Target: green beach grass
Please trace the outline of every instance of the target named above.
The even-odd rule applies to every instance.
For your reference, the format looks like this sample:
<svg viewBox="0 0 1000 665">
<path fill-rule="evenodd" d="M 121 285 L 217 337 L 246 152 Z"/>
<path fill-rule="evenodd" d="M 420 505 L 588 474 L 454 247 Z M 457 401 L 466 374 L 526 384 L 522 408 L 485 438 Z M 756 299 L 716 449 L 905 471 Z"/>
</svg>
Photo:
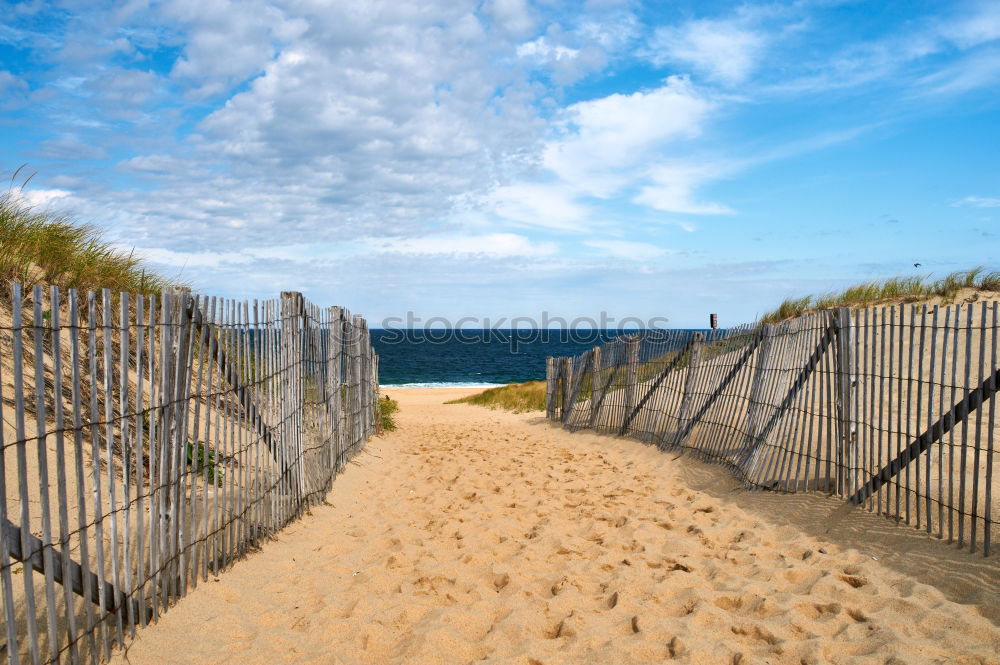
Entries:
<svg viewBox="0 0 1000 665">
<path fill-rule="evenodd" d="M 953 300 L 961 290 L 969 289 L 980 291 L 1000 291 L 1000 271 L 986 271 L 985 267 L 980 266 L 969 270 L 952 273 L 941 279 L 931 280 L 929 276 L 895 277 L 858 283 L 841 291 L 819 296 L 808 296 L 786 299 L 774 310 L 761 317 L 761 323 L 775 323 L 813 311 L 838 307 L 862 307 L 875 304 L 894 302 L 906 302 L 937 297 L 947 301 Z"/>
<path fill-rule="evenodd" d="M 376 433 L 390 432 L 397 430 L 397 424 L 395 418 L 395 414 L 400 409 L 397 401 L 393 400 L 386 395 L 379 395 L 375 405 L 376 409 L 375 419 L 376 421 Z"/>
<path fill-rule="evenodd" d="M 447 402 L 447 404 L 465 403 L 512 411 L 516 413 L 535 411 L 545 411 L 545 399 L 546 381 L 534 381 L 522 383 L 514 383 L 489 389 L 477 394 Z"/>
<path fill-rule="evenodd" d="M 74 288 L 82 291 L 104 289 L 147 294 L 161 292 L 165 287 L 182 285 L 163 277 L 146 267 L 143 260 L 129 252 L 123 252 L 104 239 L 101 231 L 93 226 L 77 222 L 70 217 L 32 206 L 26 203 L 15 188 L 0 194 L 0 278 L 8 289 L 11 282 L 20 282 L 26 291 L 37 284 Z"/>
</svg>

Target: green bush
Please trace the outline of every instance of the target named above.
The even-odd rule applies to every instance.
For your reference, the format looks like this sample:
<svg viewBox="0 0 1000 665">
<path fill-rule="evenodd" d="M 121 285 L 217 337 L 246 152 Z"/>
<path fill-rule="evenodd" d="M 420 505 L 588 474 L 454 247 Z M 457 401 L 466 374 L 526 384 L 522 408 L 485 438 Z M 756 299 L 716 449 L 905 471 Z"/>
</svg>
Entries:
<svg viewBox="0 0 1000 665">
<path fill-rule="evenodd" d="M 385 396 L 380 395 L 376 402 L 376 412 L 375 416 L 376 428 L 377 433 L 392 431 L 397 429 L 397 425 L 394 414 L 399 410 L 398 402 L 389 398 L 386 394 Z"/>
</svg>

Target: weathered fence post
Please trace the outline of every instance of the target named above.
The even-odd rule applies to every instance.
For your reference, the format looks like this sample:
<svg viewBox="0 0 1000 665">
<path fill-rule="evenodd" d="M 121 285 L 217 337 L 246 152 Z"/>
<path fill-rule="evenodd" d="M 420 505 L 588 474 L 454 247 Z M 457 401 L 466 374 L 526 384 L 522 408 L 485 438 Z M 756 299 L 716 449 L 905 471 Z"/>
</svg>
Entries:
<svg viewBox="0 0 1000 665">
<path fill-rule="evenodd" d="M 638 397 L 638 382 L 637 377 L 638 355 L 640 343 L 640 339 L 638 335 L 633 335 L 628 338 L 627 342 L 626 372 L 625 379 L 625 400 L 621 423 L 616 426 L 620 428 L 625 425 L 625 420 L 636 408 Z"/>
<path fill-rule="evenodd" d="M 368 433 L 369 417 L 367 388 L 369 369 L 364 334 L 363 321 L 360 316 L 355 316 L 356 324 L 361 333 L 358 337 L 358 363 L 359 375 L 358 379 L 359 401 L 359 437 L 362 441 Z"/>
<path fill-rule="evenodd" d="M 563 422 L 568 425 L 569 421 L 579 397 L 582 388 L 591 364 L 592 354 L 592 350 L 582 353 L 579 371 L 574 370 L 574 378 L 570 390 L 570 395 L 568 403 L 563 412 Z"/>
<path fill-rule="evenodd" d="M 366 351 L 368 359 L 369 375 L 368 385 L 366 387 L 369 397 L 369 416 L 370 428 L 369 435 L 374 434 L 376 427 L 376 409 L 378 397 L 378 374 L 377 357 L 372 349 L 370 331 L 366 320 L 365 324 L 366 334 Z"/>
<path fill-rule="evenodd" d="M 375 430 L 375 401 L 376 397 L 374 392 L 375 380 L 375 370 L 374 359 L 371 352 L 370 335 L 366 321 L 363 320 L 364 334 L 362 344 L 363 348 L 364 370 L 365 370 L 363 387 L 365 400 L 364 413 L 366 427 L 364 434 L 366 440 Z"/>
<path fill-rule="evenodd" d="M 549 355 L 546 359 L 546 395 L 545 400 L 546 418 L 551 420 L 555 418 L 556 401 L 555 396 L 556 373 L 555 368 L 555 358 Z"/>
<path fill-rule="evenodd" d="M 192 343 L 193 331 L 190 302 L 190 289 L 176 287 L 173 291 L 172 314 L 176 327 L 173 350 L 176 375 L 173 382 L 175 391 L 173 397 L 174 407 L 170 427 L 170 437 L 173 457 L 172 464 L 172 505 L 170 516 L 172 521 L 170 541 L 172 550 L 171 585 L 176 584 L 175 597 L 186 596 L 186 579 L 182 579 L 187 551 L 184 535 L 184 505 L 187 499 L 185 489 L 187 471 L 188 413 L 190 402 L 190 381 L 192 365 Z"/>
<path fill-rule="evenodd" d="M 173 535 L 177 507 L 174 495 L 174 475 L 177 463 L 178 434 L 176 412 L 181 408 L 176 400 L 180 360 L 179 356 L 181 327 L 179 301 L 183 293 L 182 289 L 166 289 L 161 300 L 160 355 L 161 359 L 159 403 L 158 414 L 159 452 L 158 456 L 159 472 L 158 486 L 156 490 L 159 495 L 158 518 L 155 528 L 157 532 L 158 559 L 152 563 L 161 604 L 167 607 L 175 587 L 172 573 L 178 552 L 176 540 Z"/>
<path fill-rule="evenodd" d="M 599 385 L 601 365 L 601 346 L 596 346 L 592 348 L 591 369 L 591 373 L 592 377 L 591 381 L 590 408 L 590 415 L 588 423 L 588 427 L 593 428 L 603 400 L 603 391 L 599 394 Z"/>
<path fill-rule="evenodd" d="M 348 398 L 350 393 L 350 334 L 347 310 L 341 310 L 338 325 L 340 336 L 340 362 L 341 380 L 338 398 L 340 407 L 340 421 L 338 425 L 339 431 L 338 472 L 346 465 L 345 459 L 349 445 L 349 430 L 348 426 L 349 406 Z"/>
<path fill-rule="evenodd" d="M 573 377 L 573 357 L 564 357 L 562 360 L 562 387 L 561 394 L 562 396 L 560 418 L 564 424 L 570 411 L 570 405 Z"/>
<path fill-rule="evenodd" d="M 837 339 L 836 368 L 836 393 L 838 432 L 840 444 L 837 456 L 837 488 L 840 495 L 850 494 L 856 485 L 855 476 L 857 464 L 856 425 L 855 415 L 857 410 L 856 397 L 853 387 L 856 381 L 853 371 L 854 363 L 854 329 L 851 316 L 851 309 L 847 307 L 836 308 L 835 321 Z"/>
<path fill-rule="evenodd" d="M 332 477 L 339 469 L 339 459 L 343 434 L 341 426 L 342 394 L 341 396 L 342 374 L 341 366 L 343 333 L 342 324 L 342 308 L 334 306 L 330 308 L 328 329 L 327 368 L 328 396 L 329 401 L 331 434 L 330 471 Z"/>
<path fill-rule="evenodd" d="M 370 393 L 373 405 L 372 412 L 373 425 L 372 434 L 377 428 L 378 423 L 374 422 L 377 415 L 376 407 L 380 396 L 378 378 L 378 357 L 373 348 L 372 349 L 369 342 L 369 354 L 371 366 Z M 369 339 L 370 341 L 370 330 L 369 332 Z"/>
<path fill-rule="evenodd" d="M 762 340 L 759 347 L 756 364 L 747 399 L 746 434 L 741 459 L 747 459 L 753 452 L 759 434 L 762 417 L 761 394 L 767 381 L 765 380 L 766 372 L 770 370 L 769 364 L 771 357 L 775 334 L 775 324 L 762 324 L 761 331 Z"/>
<path fill-rule="evenodd" d="M 363 415 L 362 410 L 364 397 L 361 393 L 363 388 L 362 379 L 362 335 L 361 316 L 353 315 L 351 324 L 352 336 L 352 370 L 351 379 L 352 407 L 351 419 L 352 445 L 360 449 L 363 435 Z"/>
<path fill-rule="evenodd" d="M 282 399 L 281 418 L 282 444 L 289 453 L 289 466 L 294 465 L 295 488 L 289 487 L 290 493 L 296 493 L 293 504 L 297 507 L 305 495 L 305 481 L 303 471 L 303 454 L 298 419 L 303 406 L 302 391 L 300 380 L 300 371 L 302 363 L 302 346 L 300 336 L 300 331 L 302 304 L 302 294 L 298 292 L 281 292 L 281 370 Z"/>
<path fill-rule="evenodd" d="M 688 372 L 684 383 L 683 392 L 679 409 L 677 429 L 673 438 L 672 447 L 676 447 L 682 444 L 689 428 L 691 404 L 694 386 L 696 385 L 702 350 L 704 343 L 704 333 L 696 332 L 692 337 L 690 346 Z M 664 450 L 666 441 L 665 437 L 659 447 Z"/>
<path fill-rule="evenodd" d="M 355 362 L 354 353 L 354 338 L 356 333 L 351 324 L 352 317 L 345 311 L 344 318 L 344 442 L 344 460 L 341 464 L 345 464 L 354 447 L 354 366 Z"/>
</svg>

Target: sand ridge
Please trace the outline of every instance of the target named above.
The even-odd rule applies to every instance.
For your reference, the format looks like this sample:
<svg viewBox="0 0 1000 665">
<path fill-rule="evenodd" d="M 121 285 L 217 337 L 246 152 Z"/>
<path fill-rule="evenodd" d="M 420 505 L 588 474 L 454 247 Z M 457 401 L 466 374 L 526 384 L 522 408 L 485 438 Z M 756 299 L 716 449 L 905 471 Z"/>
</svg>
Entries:
<svg viewBox="0 0 1000 665">
<path fill-rule="evenodd" d="M 953 603 L 934 587 L 907 579 L 864 553 L 815 538 L 794 527 L 770 522 L 684 483 L 685 465 L 640 443 L 582 432 L 571 434 L 531 414 L 514 414 L 442 402 L 464 391 L 389 390 L 401 405 L 399 431 L 373 440 L 335 485 L 327 502 L 246 560 L 187 597 L 114 659 L 113 663 L 211 663 L 382 664 L 507 663 L 525 665 L 601 663 L 1000 663 L 1000 630 L 972 606 Z"/>
</svg>

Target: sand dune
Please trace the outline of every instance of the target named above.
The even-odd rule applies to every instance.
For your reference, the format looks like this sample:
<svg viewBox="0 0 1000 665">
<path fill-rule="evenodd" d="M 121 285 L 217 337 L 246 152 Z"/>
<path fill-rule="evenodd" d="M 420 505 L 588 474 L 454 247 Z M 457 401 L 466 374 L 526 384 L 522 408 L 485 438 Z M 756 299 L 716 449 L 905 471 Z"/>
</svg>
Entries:
<svg viewBox="0 0 1000 665">
<path fill-rule="evenodd" d="M 929 586 L 873 559 L 872 553 L 817 537 L 791 524 L 767 520 L 765 510 L 745 510 L 720 494 L 693 488 L 706 483 L 691 464 L 637 443 L 583 432 L 570 434 L 529 414 L 518 415 L 441 402 L 464 391 L 388 391 L 401 402 L 400 431 L 372 441 L 335 485 L 328 502 L 213 583 L 201 586 L 115 658 L 115 663 L 227 663 L 366 664 L 507 663 L 524 665 L 648 663 L 999 663 L 1000 629 L 985 616 L 996 603 L 995 565 L 955 573 L 971 586 L 995 591 L 963 604 L 954 603 L 955 588 Z"/>
</svg>

